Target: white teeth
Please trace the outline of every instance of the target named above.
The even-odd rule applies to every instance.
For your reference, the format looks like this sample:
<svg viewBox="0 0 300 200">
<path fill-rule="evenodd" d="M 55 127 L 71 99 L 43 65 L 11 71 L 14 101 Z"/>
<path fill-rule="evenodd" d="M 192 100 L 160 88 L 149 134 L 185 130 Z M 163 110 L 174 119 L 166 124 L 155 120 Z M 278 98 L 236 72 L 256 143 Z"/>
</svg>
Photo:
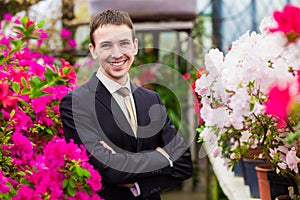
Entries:
<svg viewBox="0 0 300 200">
<path fill-rule="evenodd" d="M 126 62 L 124 61 L 120 62 L 117 63 L 115 62 L 113 63 L 112 61 L 111 65 L 116 66 L 120 66 L 124 64 Z"/>
</svg>

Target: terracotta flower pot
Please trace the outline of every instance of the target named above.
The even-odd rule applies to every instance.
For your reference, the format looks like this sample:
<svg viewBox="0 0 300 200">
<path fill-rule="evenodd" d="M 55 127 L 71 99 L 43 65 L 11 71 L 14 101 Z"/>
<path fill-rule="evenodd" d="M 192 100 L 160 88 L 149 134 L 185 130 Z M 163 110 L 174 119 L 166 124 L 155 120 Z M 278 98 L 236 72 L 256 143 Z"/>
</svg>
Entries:
<svg viewBox="0 0 300 200">
<path fill-rule="evenodd" d="M 270 167 L 270 165 L 266 164 L 262 164 L 264 165 L 257 165 L 255 168 L 257 174 L 259 189 L 260 196 L 261 200 L 271 200 L 270 186 L 267 175 L 267 172 L 271 170 Z"/>
</svg>

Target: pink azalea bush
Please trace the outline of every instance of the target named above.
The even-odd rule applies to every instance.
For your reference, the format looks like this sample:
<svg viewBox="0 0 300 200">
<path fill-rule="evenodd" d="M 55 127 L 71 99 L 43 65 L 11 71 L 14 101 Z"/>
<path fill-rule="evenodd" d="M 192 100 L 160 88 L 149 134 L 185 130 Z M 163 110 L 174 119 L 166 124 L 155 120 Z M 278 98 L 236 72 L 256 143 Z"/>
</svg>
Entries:
<svg viewBox="0 0 300 200">
<path fill-rule="evenodd" d="M 215 156 L 224 157 L 227 165 L 232 166 L 239 159 L 246 156 L 250 156 L 249 149 L 261 149 L 262 153 L 253 158 L 261 158 L 274 165 L 278 172 L 292 176 L 300 189 L 300 177 L 299 173 L 300 161 L 300 115 L 300 86 L 299 82 L 300 76 L 300 8 L 289 4 L 281 11 L 275 11 L 273 17 L 265 18 L 260 25 L 260 33 L 252 32 L 247 32 L 237 40 L 233 42 L 230 51 L 225 55 L 217 49 L 211 49 L 205 58 L 206 73 L 197 80 L 195 90 L 201 98 L 202 107 L 200 113 L 205 125 L 199 136 L 204 142 L 209 143 Z"/>
<path fill-rule="evenodd" d="M 72 142 L 68 143 L 64 140 L 59 111 L 59 103 L 63 96 L 76 87 L 76 76 L 75 69 L 70 63 L 63 59 L 56 63 L 54 57 L 42 53 L 46 45 L 47 34 L 42 28 L 44 22 L 36 23 L 25 17 L 16 17 L 6 14 L 0 25 L 0 121 L 1 126 L 0 135 L 0 199 L 6 200 L 11 199 L 15 200 L 24 199 L 49 199 L 53 200 L 60 199 L 101 199 L 96 192 L 102 189 L 101 176 L 89 163 L 86 151 L 83 146 L 79 147 Z M 62 34 L 65 38 L 70 37 L 66 33 Z"/>
</svg>

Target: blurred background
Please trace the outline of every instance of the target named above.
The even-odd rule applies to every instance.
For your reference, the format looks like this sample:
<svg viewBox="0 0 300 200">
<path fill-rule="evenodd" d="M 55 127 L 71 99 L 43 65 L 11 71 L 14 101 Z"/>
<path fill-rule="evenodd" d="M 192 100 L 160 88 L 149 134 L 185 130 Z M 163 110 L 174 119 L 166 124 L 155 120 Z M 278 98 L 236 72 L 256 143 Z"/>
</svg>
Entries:
<svg viewBox="0 0 300 200">
<path fill-rule="evenodd" d="M 281 10 L 288 2 L 300 6 L 300 0 L 175 0 L 0 0 L 0 20 L 7 13 L 18 15 L 26 14 L 35 21 L 47 20 L 44 27 L 49 34 L 49 38 L 46 51 L 58 57 L 64 57 L 73 64 L 78 66 L 79 80 L 83 82 L 95 67 L 91 60 L 88 49 L 89 37 L 89 30 L 88 25 L 89 21 L 94 14 L 106 8 L 118 8 L 128 11 L 133 20 L 139 41 L 139 52 L 134 65 L 138 66 L 151 63 L 166 65 L 180 73 L 192 86 L 203 68 L 204 56 L 210 49 L 216 47 L 226 53 L 231 43 L 247 31 L 254 31 L 259 32 L 259 26 L 262 19 L 271 15 L 274 10 Z M 191 89 L 182 101 L 168 88 L 158 84 L 153 84 L 160 74 L 150 70 L 138 75 L 140 84 L 159 92 L 173 122 L 178 127 L 182 124 L 181 131 L 186 140 L 190 141 L 194 164 L 194 176 L 175 189 L 164 191 L 162 200 L 193 199 L 208 200 L 227 199 L 220 186 L 207 156 L 198 154 L 202 146 L 197 140 L 197 129 L 202 123 L 198 113 L 199 107 L 196 96 Z M 67 48 L 65 42 L 60 38 L 61 31 L 66 29 L 70 31 L 76 43 L 76 48 Z"/>
</svg>

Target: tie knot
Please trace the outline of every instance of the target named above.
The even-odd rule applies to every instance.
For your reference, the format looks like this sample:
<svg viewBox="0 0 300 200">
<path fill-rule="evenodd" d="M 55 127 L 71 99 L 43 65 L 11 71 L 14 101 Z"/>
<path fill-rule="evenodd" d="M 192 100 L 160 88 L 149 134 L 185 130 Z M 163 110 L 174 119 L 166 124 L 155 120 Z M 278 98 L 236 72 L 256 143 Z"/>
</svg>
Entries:
<svg viewBox="0 0 300 200">
<path fill-rule="evenodd" d="M 129 89 L 125 87 L 121 87 L 117 92 L 122 96 L 125 97 L 130 95 L 130 93 Z"/>
</svg>

